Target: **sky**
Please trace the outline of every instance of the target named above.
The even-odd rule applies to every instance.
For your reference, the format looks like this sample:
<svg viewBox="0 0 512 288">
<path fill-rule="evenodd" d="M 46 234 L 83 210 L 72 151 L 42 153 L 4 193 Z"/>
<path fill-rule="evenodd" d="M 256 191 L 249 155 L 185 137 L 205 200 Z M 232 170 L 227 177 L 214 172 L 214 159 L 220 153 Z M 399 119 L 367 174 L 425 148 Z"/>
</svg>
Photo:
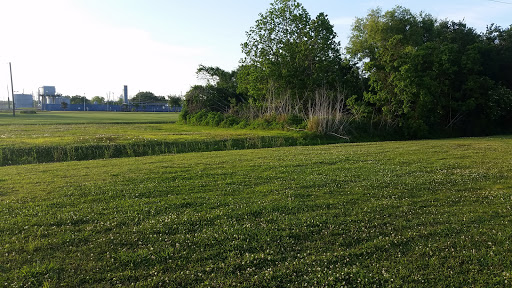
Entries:
<svg viewBox="0 0 512 288">
<path fill-rule="evenodd" d="M 38 86 L 55 86 L 58 93 L 65 95 L 84 95 L 90 99 L 95 96 L 116 99 L 122 94 L 123 86 L 127 85 L 130 98 L 140 91 L 150 91 L 161 96 L 185 94 L 193 84 L 201 84 L 195 73 L 199 65 L 216 66 L 226 70 L 234 70 L 243 56 L 240 46 L 246 39 L 245 33 L 270 6 L 271 0 L 63 0 L 0 0 L 0 100 L 7 100 L 10 84 L 9 61 L 11 65 L 15 93 L 37 94 Z M 369 10 L 379 7 L 386 11 L 400 4 L 416 13 L 421 11 L 429 13 L 439 19 L 462 20 L 478 31 L 484 31 L 487 25 L 494 23 L 502 27 L 509 27 L 512 23 L 512 0 L 495 1 L 487 0 L 374 1 L 318 0 L 299 0 L 313 17 L 322 12 L 327 14 L 343 46 L 348 42 L 351 26 L 355 18 L 366 16 Z"/>
</svg>

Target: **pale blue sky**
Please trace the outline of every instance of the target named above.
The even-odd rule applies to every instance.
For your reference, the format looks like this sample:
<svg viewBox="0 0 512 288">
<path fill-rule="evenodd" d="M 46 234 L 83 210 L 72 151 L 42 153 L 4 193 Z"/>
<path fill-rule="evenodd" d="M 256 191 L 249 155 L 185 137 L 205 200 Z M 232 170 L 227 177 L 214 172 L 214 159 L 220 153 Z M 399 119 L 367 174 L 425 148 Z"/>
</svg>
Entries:
<svg viewBox="0 0 512 288">
<path fill-rule="evenodd" d="M 65 95 L 105 96 L 112 91 L 116 98 L 121 94 L 123 85 L 128 85 L 130 97 L 140 91 L 151 91 L 158 95 L 164 95 L 185 93 L 191 85 L 198 83 L 195 72 L 199 64 L 218 66 L 227 70 L 235 69 L 241 56 L 240 44 L 245 41 L 245 32 L 255 23 L 259 13 L 264 12 L 272 1 L 268 0 L 254 0 L 250 1 L 232 0 L 202 1 L 144 0 L 0 0 L 0 37 L 2 41 L 0 48 L 0 99 L 6 99 L 9 82 L 8 62 L 12 62 L 15 91 L 30 93 L 37 91 L 37 87 L 45 85 L 56 86 L 57 91 Z M 350 27 L 355 17 L 364 17 L 370 9 L 380 6 L 385 10 L 401 5 L 415 12 L 424 11 L 440 19 L 463 20 L 470 26 L 482 32 L 488 24 L 494 23 L 507 28 L 512 22 L 512 0 L 496 1 L 482 0 L 387 1 L 304 0 L 300 1 L 314 18 L 320 12 L 325 12 L 334 25 L 341 42 L 345 44 L 350 33 Z"/>
</svg>

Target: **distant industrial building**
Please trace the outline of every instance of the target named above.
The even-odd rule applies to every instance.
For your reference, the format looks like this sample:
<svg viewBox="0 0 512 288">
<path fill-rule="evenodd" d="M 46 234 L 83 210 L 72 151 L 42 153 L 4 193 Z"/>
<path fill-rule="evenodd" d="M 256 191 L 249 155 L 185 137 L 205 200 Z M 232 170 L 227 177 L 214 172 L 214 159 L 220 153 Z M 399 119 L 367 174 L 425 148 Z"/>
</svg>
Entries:
<svg viewBox="0 0 512 288">
<path fill-rule="evenodd" d="M 34 102 L 33 95 L 29 94 L 14 94 L 14 98 L 15 106 L 17 109 L 26 108 L 34 108 Z"/>
<path fill-rule="evenodd" d="M 40 109 L 48 111 L 101 111 L 124 112 L 180 112 L 182 107 L 175 107 L 171 106 L 167 103 L 129 103 L 128 94 L 128 86 L 124 84 L 123 91 L 123 105 L 101 104 L 71 104 L 70 98 L 62 96 L 56 93 L 55 86 L 43 86 L 38 89 L 38 103 Z M 61 105 L 64 101 L 68 105 Z"/>
<path fill-rule="evenodd" d="M 55 102 L 51 104 L 59 104 L 63 103 L 63 102 L 68 104 L 68 106 L 71 102 L 71 99 L 66 97 L 58 96 L 51 99 Z"/>
<path fill-rule="evenodd" d="M 56 96 L 56 90 L 55 86 L 42 86 L 44 87 L 39 87 L 38 91 L 38 95 L 41 96 Z"/>
<path fill-rule="evenodd" d="M 84 107 L 86 111 L 100 111 L 123 112 L 180 112 L 183 107 L 174 107 L 170 106 L 166 103 L 160 103 L 136 104 L 110 105 L 104 104 L 69 104 L 65 108 L 61 103 L 55 104 L 45 104 L 45 111 L 84 111 Z"/>
<path fill-rule="evenodd" d="M 43 110 L 46 110 L 46 105 L 49 104 L 55 104 L 57 103 L 56 98 L 57 96 L 55 86 L 43 86 L 38 88 L 38 103 L 39 107 Z"/>
<path fill-rule="evenodd" d="M 128 99 L 128 86 L 126 85 L 124 85 L 123 93 L 124 97 L 123 102 L 125 104 L 129 104 Z"/>
</svg>

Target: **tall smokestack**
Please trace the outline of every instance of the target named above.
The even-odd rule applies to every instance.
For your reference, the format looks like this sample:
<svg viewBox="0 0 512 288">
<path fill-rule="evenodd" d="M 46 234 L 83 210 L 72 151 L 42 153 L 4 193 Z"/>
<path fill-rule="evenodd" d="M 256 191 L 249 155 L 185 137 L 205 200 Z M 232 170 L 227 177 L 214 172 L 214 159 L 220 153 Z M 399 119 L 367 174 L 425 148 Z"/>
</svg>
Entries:
<svg viewBox="0 0 512 288">
<path fill-rule="evenodd" d="M 128 89 L 127 85 L 124 85 L 124 104 L 128 104 Z"/>
</svg>

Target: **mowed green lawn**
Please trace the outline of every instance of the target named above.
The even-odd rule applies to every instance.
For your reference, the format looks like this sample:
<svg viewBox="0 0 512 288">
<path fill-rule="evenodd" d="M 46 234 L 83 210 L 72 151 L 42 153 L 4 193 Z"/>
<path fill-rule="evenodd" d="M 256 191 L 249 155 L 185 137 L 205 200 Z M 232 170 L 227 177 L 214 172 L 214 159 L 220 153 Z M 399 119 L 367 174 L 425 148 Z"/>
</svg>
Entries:
<svg viewBox="0 0 512 288">
<path fill-rule="evenodd" d="M 14 118 L 11 113 L 0 113 L 0 129 L 2 125 L 51 124 L 75 124 L 98 123 L 162 123 L 177 122 L 179 113 L 168 113 L 162 112 L 158 113 L 144 112 L 91 112 L 61 111 L 53 111 L 51 112 L 38 112 L 35 114 L 21 114 L 17 112 Z"/>
<path fill-rule="evenodd" d="M 0 147 L 27 147 L 51 145 L 67 146 L 72 145 L 106 144 L 140 142 L 147 141 L 199 141 L 269 136 L 278 137 L 300 137 L 301 133 L 293 131 L 261 130 L 220 128 L 216 127 L 184 125 L 173 123 L 89 123 L 87 124 L 65 124 L 29 125 L 0 125 Z"/>
<path fill-rule="evenodd" d="M 512 137 L 507 137 L 354 144 L 199 153 L 76 162 L 0 167 L 0 284 L 7 287 L 85 287 L 89 286 L 188 287 L 280 287 L 285 286 L 334 287 L 511 287 L 512 276 Z"/>
<path fill-rule="evenodd" d="M 67 161 L 154 155 L 175 153 L 285 146 L 301 144 L 318 144 L 329 140 L 322 140 L 306 132 L 244 129 L 231 129 L 212 127 L 183 125 L 174 123 L 178 118 L 178 114 L 174 113 L 77 112 L 42 112 L 33 115 L 21 114 L 15 118 L 6 114 L 0 114 L 0 166 Z"/>
</svg>

